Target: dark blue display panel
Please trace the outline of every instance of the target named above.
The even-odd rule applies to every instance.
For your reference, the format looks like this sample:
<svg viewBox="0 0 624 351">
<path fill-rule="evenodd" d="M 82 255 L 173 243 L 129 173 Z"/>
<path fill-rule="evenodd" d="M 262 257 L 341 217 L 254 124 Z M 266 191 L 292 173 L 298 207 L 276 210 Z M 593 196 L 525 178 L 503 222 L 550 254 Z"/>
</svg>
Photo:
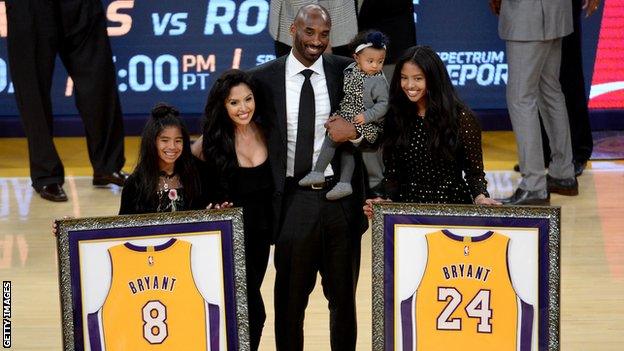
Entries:
<svg viewBox="0 0 624 351">
<path fill-rule="evenodd" d="M 117 72 L 117 78 L 124 115 L 130 119 L 135 115 L 145 116 L 156 102 L 165 101 L 174 104 L 186 115 L 200 115 L 213 80 L 222 72 L 232 67 L 249 68 L 274 58 L 273 42 L 268 32 L 269 0 L 162 0 L 156 1 L 104 0 Z M 417 22 L 417 36 L 419 44 L 429 45 L 439 52 L 460 95 L 475 110 L 492 110 L 505 109 L 505 86 L 507 78 L 507 68 L 504 44 L 498 37 L 496 16 L 491 14 L 486 1 L 449 0 L 445 1 L 413 0 Z M 8 121 L 17 121 L 18 114 L 8 64 L 6 37 L 5 4 L 0 0 L 0 123 L 6 126 Z M 66 121 L 78 120 L 71 85 L 59 59 L 56 69 L 52 94 L 54 113 Z M 593 72 L 602 11 L 584 21 L 584 61 L 588 95 Z M 624 97 L 610 106 L 616 109 L 624 109 Z M 1 128 L 0 137 L 9 129 L 14 133 L 17 128 Z M 617 112 L 613 118 L 624 119 Z M 612 0 L 613 3 L 624 3 L 624 0 Z M 624 60 L 624 49 L 621 54 Z"/>
<path fill-rule="evenodd" d="M 207 93 L 215 77 L 228 68 L 237 67 L 247 68 L 274 58 L 272 41 L 267 31 L 269 7 L 268 1 L 262 0 L 230 1 L 174 1 L 170 0 L 146 1 L 119 0 L 104 2 L 109 22 L 108 29 L 111 40 L 117 72 L 117 80 L 124 114 L 147 114 L 156 101 L 167 101 L 173 103 L 184 113 L 197 113 L 202 110 Z M 58 59 L 53 90 L 54 112 L 65 116 L 77 114 L 67 81 L 67 74 Z M 0 42 L 0 115 L 17 115 L 8 67 L 5 37 Z"/>
</svg>

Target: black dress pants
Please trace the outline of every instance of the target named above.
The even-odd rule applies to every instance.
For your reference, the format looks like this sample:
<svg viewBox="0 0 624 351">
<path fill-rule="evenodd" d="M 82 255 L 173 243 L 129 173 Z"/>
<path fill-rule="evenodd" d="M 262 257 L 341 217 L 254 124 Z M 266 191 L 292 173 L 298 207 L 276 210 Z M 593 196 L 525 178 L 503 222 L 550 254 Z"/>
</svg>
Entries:
<svg viewBox="0 0 624 351">
<path fill-rule="evenodd" d="M 582 48 L 581 43 L 582 31 L 581 27 L 582 13 L 582 0 L 573 0 L 573 21 L 574 31 L 562 39 L 562 56 L 560 74 L 560 80 L 562 91 L 565 97 L 569 120 L 573 155 L 573 160 L 577 162 L 586 162 L 591 156 L 593 149 L 593 141 L 590 124 L 582 61 Z M 544 149 L 544 159 L 547 164 L 550 157 L 550 151 L 548 139 L 542 124 L 542 137 Z"/>
<path fill-rule="evenodd" d="M 330 337 L 332 350 L 341 351 L 355 350 L 357 335 L 355 295 L 360 262 L 360 235 L 351 235 L 354 231 L 349 229 L 345 214 L 340 202 L 327 200 L 325 196 L 328 190 L 308 190 L 295 186 L 289 186 L 285 193 L 282 229 L 276 243 L 275 252 L 276 281 L 274 294 L 276 341 L 278 351 L 295 351 L 303 349 L 303 327 L 309 296 L 314 288 L 318 271 L 321 276 L 321 282 L 324 294 L 328 301 L 330 316 Z"/>
<path fill-rule="evenodd" d="M 248 308 L 250 343 L 250 350 L 254 351 L 258 350 L 266 317 L 265 307 L 261 293 L 261 287 L 266 271 L 270 254 L 271 236 L 272 233 L 270 224 L 271 218 L 270 211 L 271 205 L 267 198 L 253 199 L 250 201 L 238 200 L 237 204 L 243 206 L 244 212 L 245 250 Z"/>
<path fill-rule="evenodd" d="M 17 103 L 28 142 L 31 179 L 33 187 L 37 190 L 46 185 L 54 183 L 62 184 L 64 180 L 64 169 L 53 142 L 53 129 L 52 106 L 50 93 L 56 56 L 59 55 L 69 75 L 74 81 L 76 105 L 84 123 L 89 156 L 95 173 L 110 173 L 120 170 L 124 166 L 123 124 L 110 43 L 106 30 L 105 14 L 100 0 L 6 0 L 7 10 L 8 34 L 7 42 L 10 70 L 15 89 Z"/>
</svg>

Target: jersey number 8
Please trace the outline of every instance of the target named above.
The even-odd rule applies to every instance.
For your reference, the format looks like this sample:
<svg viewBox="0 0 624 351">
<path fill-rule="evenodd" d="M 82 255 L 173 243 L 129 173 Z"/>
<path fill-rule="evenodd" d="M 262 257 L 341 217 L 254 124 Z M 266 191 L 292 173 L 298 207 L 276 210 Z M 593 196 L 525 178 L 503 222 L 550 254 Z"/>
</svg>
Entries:
<svg viewBox="0 0 624 351">
<path fill-rule="evenodd" d="M 143 325 L 143 337 L 151 344 L 160 344 L 164 341 L 168 334 L 167 324 L 165 323 L 167 315 L 166 306 L 161 302 L 157 300 L 151 300 L 146 303 L 142 310 L 144 324 Z"/>
</svg>

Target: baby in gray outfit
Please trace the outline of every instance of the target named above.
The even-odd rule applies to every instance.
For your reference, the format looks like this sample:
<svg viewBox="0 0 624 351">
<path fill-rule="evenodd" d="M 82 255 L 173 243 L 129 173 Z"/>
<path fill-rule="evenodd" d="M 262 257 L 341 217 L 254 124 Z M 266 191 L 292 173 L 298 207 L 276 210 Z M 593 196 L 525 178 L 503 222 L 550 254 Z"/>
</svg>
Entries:
<svg viewBox="0 0 624 351">
<path fill-rule="evenodd" d="M 382 123 L 388 108 L 388 83 L 382 70 L 386 54 L 387 38 L 379 31 L 366 31 L 358 34 L 350 45 L 355 48 L 353 56 L 356 61 L 344 69 L 344 96 L 340 104 L 340 110 L 336 113 L 354 124 L 360 135 L 376 135 L 371 129 L 371 123 Z M 349 148 L 341 148 L 341 165 L 340 180 L 325 196 L 330 200 L 335 200 L 349 195 L 353 192 L 351 183 L 354 167 L 353 149 Z M 319 156 L 313 170 L 299 181 L 299 185 L 304 186 L 318 185 L 325 182 L 324 172 L 333 158 L 337 148 L 340 144 L 333 141 L 326 136 Z M 367 138 L 369 142 L 374 142 L 371 138 Z"/>
</svg>

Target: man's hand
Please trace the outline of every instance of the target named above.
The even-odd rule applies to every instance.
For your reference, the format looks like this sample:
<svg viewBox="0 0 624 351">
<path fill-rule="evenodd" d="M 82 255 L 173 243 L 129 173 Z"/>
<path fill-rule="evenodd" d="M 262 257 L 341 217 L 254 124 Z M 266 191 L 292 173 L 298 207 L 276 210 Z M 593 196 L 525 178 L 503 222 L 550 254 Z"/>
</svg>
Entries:
<svg viewBox="0 0 624 351">
<path fill-rule="evenodd" d="M 338 115 L 331 116 L 324 125 L 327 130 L 328 136 L 335 142 L 340 143 L 345 142 L 351 140 L 357 139 L 357 133 L 354 125 L 349 122 L 342 117 Z"/>
<path fill-rule="evenodd" d="M 489 0 L 489 7 L 493 14 L 498 15 L 499 15 L 501 6 L 501 1 L 503 0 Z"/>
<path fill-rule="evenodd" d="M 582 8 L 586 11 L 586 18 L 592 15 L 598 8 L 601 0 L 583 0 L 583 4 Z"/>
</svg>

